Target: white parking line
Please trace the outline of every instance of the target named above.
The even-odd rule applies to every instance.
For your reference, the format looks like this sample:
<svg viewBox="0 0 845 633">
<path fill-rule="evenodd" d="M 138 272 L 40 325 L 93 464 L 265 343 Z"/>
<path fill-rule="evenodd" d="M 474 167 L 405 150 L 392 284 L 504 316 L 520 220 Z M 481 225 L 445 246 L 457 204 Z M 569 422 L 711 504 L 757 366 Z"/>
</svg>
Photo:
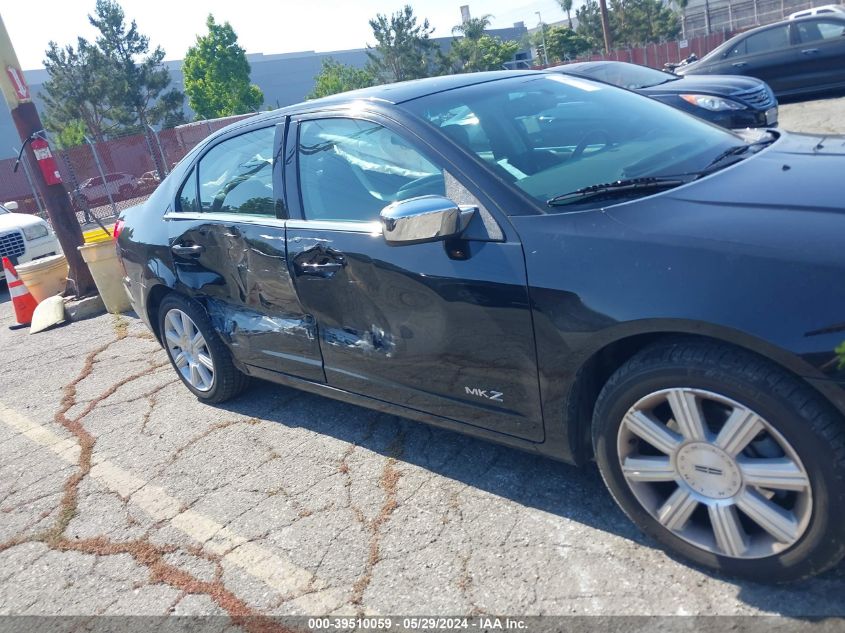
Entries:
<svg viewBox="0 0 845 633">
<path fill-rule="evenodd" d="M 200 544 L 208 551 L 222 556 L 222 560 L 237 566 L 250 575 L 264 583 L 282 595 L 298 594 L 308 589 L 308 593 L 290 602 L 304 614 L 327 614 L 345 603 L 349 594 L 341 589 L 330 588 L 328 583 L 319 579 L 312 580 L 312 573 L 286 558 L 248 540 L 211 518 L 193 510 L 180 510 L 186 504 L 169 494 L 161 487 L 152 485 L 107 459 L 93 455 L 90 476 L 107 489 L 134 503 L 157 522 L 165 521 Z M 0 402 L 0 421 L 36 443 L 49 449 L 65 462 L 73 464 L 79 460 L 79 446 L 75 439 L 65 438 Z"/>
</svg>

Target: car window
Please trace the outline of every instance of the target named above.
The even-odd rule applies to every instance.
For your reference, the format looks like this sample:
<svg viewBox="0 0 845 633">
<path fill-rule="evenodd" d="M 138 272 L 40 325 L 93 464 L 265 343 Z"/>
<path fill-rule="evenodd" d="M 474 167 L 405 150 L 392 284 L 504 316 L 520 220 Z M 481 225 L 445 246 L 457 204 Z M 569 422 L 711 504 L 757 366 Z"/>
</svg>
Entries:
<svg viewBox="0 0 845 633">
<path fill-rule="evenodd" d="M 197 199 L 196 178 L 196 171 L 193 167 L 182 185 L 177 196 L 177 210 L 184 212 L 200 212 L 200 206 Z"/>
<path fill-rule="evenodd" d="M 372 221 L 378 219 L 381 210 L 392 202 L 424 195 L 445 195 L 445 181 L 443 171 L 399 135 L 378 124 L 361 120 L 340 118 L 301 121 L 299 128 L 298 164 L 300 189 L 305 219 L 323 220 Z"/>
<path fill-rule="evenodd" d="M 670 107 L 616 87 L 555 73 L 497 81 L 435 94 L 409 101 L 400 106 L 425 119 L 440 132 L 472 153 L 495 174 L 543 204 L 556 195 L 603 183 L 610 183 L 623 179 L 657 177 L 694 172 L 704 168 L 727 147 L 741 145 L 740 138 Z"/>
<path fill-rule="evenodd" d="M 751 35 L 746 39 L 745 43 L 747 54 L 752 54 L 768 52 L 790 46 L 787 24 L 773 28 Z"/>
<path fill-rule="evenodd" d="M 746 54 L 746 41 L 742 40 L 738 42 L 725 53 L 725 57 L 732 57 L 744 55 Z"/>
<path fill-rule="evenodd" d="M 253 215 L 275 215 L 272 179 L 274 127 L 268 127 L 228 139 L 215 146 L 201 158 L 198 165 L 199 207 L 202 212 L 239 213 Z"/>
<path fill-rule="evenodd" d="M 845 23 L 840 21 L 828 20 L 809 20 L 797 23 L 797 27 L 801 42 L 804 43 L 842 38 L 845 33 Z"/>
</svg>

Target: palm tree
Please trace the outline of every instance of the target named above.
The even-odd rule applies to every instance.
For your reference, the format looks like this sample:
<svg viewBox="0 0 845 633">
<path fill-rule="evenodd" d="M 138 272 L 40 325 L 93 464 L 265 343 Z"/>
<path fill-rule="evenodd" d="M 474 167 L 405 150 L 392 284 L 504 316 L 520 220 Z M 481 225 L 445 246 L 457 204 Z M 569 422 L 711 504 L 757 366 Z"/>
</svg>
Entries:
<svg viewBox="0 0 845 633">
<path fill-rule="evenodd" d="M 561 8 L 567 15 L 570 30 L 573 27 L 571 15 L 571 11 L 573 7 L 573 0 L 557 0 Z"/>
<path fill-rule="evenodd" d="M 490 18 L 495 17 L 489 14 L 476 18 L 470 18 L 460 25 L 453 27 L 452 32 L 454 34 L 458 33 L 470 40 L 477 41 L 483 36 L 486 29 L 491 23 Z"/>
</svg>

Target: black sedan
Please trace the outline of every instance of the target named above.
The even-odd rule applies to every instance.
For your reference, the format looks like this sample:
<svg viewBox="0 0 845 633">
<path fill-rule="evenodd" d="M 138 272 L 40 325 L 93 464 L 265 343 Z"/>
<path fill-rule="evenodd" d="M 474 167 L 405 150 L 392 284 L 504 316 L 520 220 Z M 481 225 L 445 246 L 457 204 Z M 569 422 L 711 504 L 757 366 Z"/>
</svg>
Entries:
<svg viewBox="0 0 845 633">
<path fill-rule="evenodd" d="M 251 376 L 496 441 L 577 465 L 595 459 L 609 488 L 630 518 L 665 547 L 704 567 L 767 581 L 793 580 L 833 567 L 845 554 L 845 259 L 842 254 L 845 207 L 837 181 L 845 171 L 845 140 L 759 131 L 740 136 L 638 94 L 586 79 L 530 71 L 469 74 L 365 89 L 254 116 L 212 135 L 189 153 L 142 206 L 125 211 L 115 229 L 131 302 L 167 352 L 184 386 L 205 402 L 220 402 L 240 394 Z"/>
<path fill-rule="evenodd" d="M 737 74 L 761 79 L 767 82 L 778 97 L 812 94 L 845 88 L 845 17 L 833 14 L 823 14 L 788 20 L 753 29 L 731 38 L 698 61 L 678 68 L 676 72 L 685 76 Z"/>
<path fill-rule="evenodd" d="M 778 114 L 777 102 L 770 88 L 762 80 L 729 75 L 700 77 L 696 76 L 682 77 L 678 75 L 627 62 L 605 61 L 566 64 L 552 69 L 558 72 L 597 80 L 631 90 L 658 100 L 727 128 L 766 127 L 776 126 Z"/>
</svg>

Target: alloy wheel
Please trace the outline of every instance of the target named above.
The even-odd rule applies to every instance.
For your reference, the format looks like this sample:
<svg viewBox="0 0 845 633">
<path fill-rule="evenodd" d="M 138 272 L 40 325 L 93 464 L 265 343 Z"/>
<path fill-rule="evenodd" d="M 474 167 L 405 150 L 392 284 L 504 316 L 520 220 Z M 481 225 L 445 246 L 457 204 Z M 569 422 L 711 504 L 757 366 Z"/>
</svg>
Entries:
<svg viewBox="0 0 845 633">
<path fill-rule="evenodd" d="M 794 448 L 768 421 L 749 408 L 721 394 L 693 388 L 673 388 L 654 392 L 638 400 L 626 413 L 618 432 L 617 447 L 622 474 L 637 500 L 657 521 L 676 536 L 701 549 L 723 556 L 741 559 L 761 558 L 783 552 L 799 540 L 809 525 L 812 509 L 812 490 L 807 472 Z"/>
<path fill-rule="evenodd" d="M 186 313 L 181 310 L 174 308 L 167 312 L 164 319 L 164 336 L 167 350 L 175 365 L 185 381 L 199 391 L 207 391 L 212 388 L 214 379 L 214 365 L 211 354 L 205 339 L 193 320 Z"/>
</svg>

